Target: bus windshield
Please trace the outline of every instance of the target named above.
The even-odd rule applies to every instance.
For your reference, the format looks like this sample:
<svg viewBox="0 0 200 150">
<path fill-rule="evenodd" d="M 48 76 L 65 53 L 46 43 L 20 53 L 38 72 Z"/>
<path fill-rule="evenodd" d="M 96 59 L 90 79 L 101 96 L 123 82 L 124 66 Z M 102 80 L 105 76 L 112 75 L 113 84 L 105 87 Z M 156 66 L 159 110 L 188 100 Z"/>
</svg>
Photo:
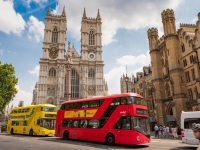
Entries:
<svg viewBox="0 0 200 150">
<path fill-rule="evenodd" d="M 145 135 L 146 135 L 150 134 L 149 121 L 149 119 L 148 118 L 140 117 L 131 117 L 131 129 L 136 130 L 140 132 Z"/>
<path fill-rule="evenodd" d="M 140 105 L 147 106 L 147 103 L 145 99 L 137 97 L 129 96 L 128 98 L 127 96 L 128 102 L 128 103 Z"/>
<path fill-rule="evenodd" d="M 55 128 L 55 119 L 41 119 L 40 122 L 40 126 L 50 130 L 54 130 Z"/>
<path fill-rule="evenodd" d="M 56 107 L 46 106 L 42 107 L 41 106 L 41 111 L 50 112 L 56 112 Z"/>
</svg>

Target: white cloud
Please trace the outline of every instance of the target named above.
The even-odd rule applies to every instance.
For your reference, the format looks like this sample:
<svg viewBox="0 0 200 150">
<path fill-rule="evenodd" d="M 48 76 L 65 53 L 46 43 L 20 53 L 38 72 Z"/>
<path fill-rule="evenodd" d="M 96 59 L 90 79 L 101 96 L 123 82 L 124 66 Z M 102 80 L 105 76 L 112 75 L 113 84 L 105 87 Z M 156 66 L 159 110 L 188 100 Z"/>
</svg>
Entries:
<svg viewBox="0 0 200 150">
<path fill-rule="evenodd" d="M 21 89 L 20 89 L 19 85 L 16 85 L 16 87 L 18 91 L 18 92 L 14 98 L 14 100 L 9 103 L 13 104 L 14 107 L 18 106 L 19 101 L 24 101 L 24 105 L 30 105 L 32 101 L 32 93 L 25 91 Z"/>
<path fill-rule="evenodd" d="M 28 24 L 27 22 L 28 28 L 28 33 L 29 31 L 28 37 L 30 40 L 34 39 L 31 37 L 35 37 L 34 38 L 38 43 L 40 40 L 43 40 L 44 34 L 44 24 L 43 22 L 38 20 L 38 19 L 33 16 L 30 16 L 29 19 Z"/>
<path fill-rule="evenodd" d="M 148 50 L 146 55 L 142 54 L 138 56 L 134 56 L 130 55 L 123 56 L 120 58 L 119 58 L 115 61 L 118 61 L 116 62 L 123 66 L 128 65 L 132 66 L 137 64 L 141 65 L 145 65 L 149 63 L 150 63 L 150 56 Z"/>
<path fill-rule="evenodd" d="M 3 54 L 3 50 L 1 48 L 0 51 L 0 55 Z"/>
<path fill-rule="evenodd" d="M 174 9 L 178 7 L 182 0 L 164 0 L 162 1 L 158 0 L 152 1 L 144 0 L 136 1 L 138 0 L 127 1 L 117 0 L 113 1 L 103 0 L 99 1 L 87 0 L 78 1 L 80 2 L 74 5 L 74 0 L 60 0 L 55 10 L 53 10 L 54 13 L 61 14 L 64 5 L 66 6 L 67 20 L 68 32 L 78 40 L 80 39 L 80 22 L 82 18 L 83 10 L 86 5 L 86 13 L 87 17 L 91 17 L 96 18 L 98 8 L 100 9 L 100 13 L 102 20 L 102 29 L 103 33 L 102 35 L 103 45 L 107 45 L 112 42 L 115 41 L 114 36 L 119 28 L 123 28 L 129 30 L 136 30 L 142 28 L 148 27 L 149 28 L 153 27 L 157 27 L 159 31 L 161 36 L 163 33 L 162 29 L 161 12 L 167 8 Z"/>
<path fill-rule="evenodd" d="M 116 63 L 118 64 L 118 67 L 115 67 L 106 74 L 104 75 L 107 82 L 108 82 L 109 94 L 120 93 L 120 79 L 122 75 L 126 73 L 126 64 L 127 66 L 128 76 L 130 76 L 129 73 L 134 74 L 135 76 L 136 72 L 142 72 L 143 66 L 148 66 L 150 63 L 150 56 L 148 50 L 145 56 L 145 54 L 142 54 L 138 56 L 133 56 L 129 55 L 127 56 L 123 56 L 120 58 L 116 59 Z M 130 71 L 131 69 L 131 73 Z"/>
<path fill-rule="evenodd" d="M 36 66 L 34 69 L 29 71 L 30 74 L 33 74 L 39 76 L 39 66 Z"/>
<path fill-rule="evenodd" d="M 11 32 L 15 34 L 20 35 L 25 28 L 26 23 L 25 22 L 21 15 L 20 14 L 15 12 L 13 4 L 13 1 L 11 0 L 0 0 L 0 22 L 1 20 L 0 27 L 0 31 L 2 31 L 8 34 L 12 33 Z"/>
<path fill-rule="evenodd" d="M 47 2 L 49 0 L 23 0 L 26 6 L 29 7 L 30 7 L 30 3 L 34 2 L 35 3 L 40 4 L 40 5 Z"/>
</svg>

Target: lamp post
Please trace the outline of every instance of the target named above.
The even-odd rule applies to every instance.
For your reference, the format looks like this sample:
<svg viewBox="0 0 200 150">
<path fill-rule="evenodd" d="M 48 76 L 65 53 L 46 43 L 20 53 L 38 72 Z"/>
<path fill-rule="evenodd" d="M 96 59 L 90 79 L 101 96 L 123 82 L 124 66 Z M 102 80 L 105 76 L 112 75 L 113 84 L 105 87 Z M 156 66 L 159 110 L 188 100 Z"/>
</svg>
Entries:
<svg viewBox="0 0 200 150">
<path fill-rule="evenodd" d="M 125 79 L 126 85 L 126 89 L 128 94 L 128 86 L 129 76 L 128 78 L 127 73 Z"/>
</svg>

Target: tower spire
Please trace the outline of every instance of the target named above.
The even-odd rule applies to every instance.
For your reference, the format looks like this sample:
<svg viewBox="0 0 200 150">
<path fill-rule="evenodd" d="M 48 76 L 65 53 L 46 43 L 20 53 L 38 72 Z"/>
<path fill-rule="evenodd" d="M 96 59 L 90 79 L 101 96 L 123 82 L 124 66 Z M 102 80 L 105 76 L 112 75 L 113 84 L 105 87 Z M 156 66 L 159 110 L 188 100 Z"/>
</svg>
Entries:
<svg viewBox="0 0 200 150">
<path fill-rule="evenodd" d="M 84 6 L 84 10 L 82 19 L 86 19 L 87 18 L 85 8 Z"/>
<path fill-rule="evenodd" d="M 101 20 L 100 13 L 99 14 L 99 10 L 98 8 L 97 19 L 97 20 Z"/>
<path fill-rule="evenodd" d="M 64 16 L 66 16 L 65 9 L 65 5 L 63 8 L 62 16 L 66 17 Z"/>
<path fill-rule="evenodd" d="M 47 14 L 48 16 L 51 15 L 50 9 L 50 5 L 49 4 Z"/>
</svg>

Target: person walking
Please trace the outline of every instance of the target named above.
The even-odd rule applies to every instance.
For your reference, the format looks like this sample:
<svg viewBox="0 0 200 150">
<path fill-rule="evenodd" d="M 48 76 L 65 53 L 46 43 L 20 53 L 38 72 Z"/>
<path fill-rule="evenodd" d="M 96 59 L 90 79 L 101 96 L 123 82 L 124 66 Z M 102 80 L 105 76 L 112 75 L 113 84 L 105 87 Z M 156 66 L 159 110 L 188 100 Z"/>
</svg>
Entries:
<svg viewBox="0 0 200 150">
<path fill-rule="evenodd" d="M 163 126 L 163 137 L 166 138 L 166 128 L 167 127 Z"/>
<path fill-rule="evenodd" d="M 166 136 L 168 139 L 169 135 L 169 128 L 166 124 Z"/>
<path fill-rule="evenodd" d="M 182 139 L 181 138 L 181 129 L 179 125 L 177 125 L 177 132 L 178 138 Z"/>
<path fill-rule="evenodd" d="M 195 150 L 200 150 L 200 124 L 198 123 L 199 124 L 193 123 L 192 126 L 193 133 L 195 137 L 195 138 L 199 140 L 199 145 L 197 149 Z"/>
<path fill-rule="evenodd" d="M 155 124 L 154 129 L 155 133 L 155 137 L 159 136 L 158 135 L 158 128 L 157 124 Z"/>
<path fill-rule="evenodd" d="M 177 139 L 178 138 L 177 131 L 177 127 L 173 126 L 173 132 L 172 132 L 174 139 Z"/>
</svg>

